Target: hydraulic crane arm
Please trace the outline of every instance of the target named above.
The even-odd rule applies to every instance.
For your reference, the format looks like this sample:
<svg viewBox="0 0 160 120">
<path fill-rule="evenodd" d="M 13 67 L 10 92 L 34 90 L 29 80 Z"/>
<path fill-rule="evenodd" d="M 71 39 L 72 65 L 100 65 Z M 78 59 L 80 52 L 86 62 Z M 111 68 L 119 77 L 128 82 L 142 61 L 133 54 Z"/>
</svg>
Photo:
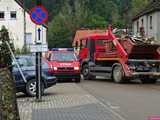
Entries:
<svg viewBox="0 0 160 120">
<path fill-rule="evenodd" d="M 114 45 L 115 45 L 116 48 L 120 55 L 120 57 L 124 58 L 126 60 L 128 58 L 128 54 L 127 53 L 119 42 L 116 36 L 112 33 L 112 29 L 110 25 L 106 34 L 108 35 L 108 38 L 112 40 Z"/>
</svg>

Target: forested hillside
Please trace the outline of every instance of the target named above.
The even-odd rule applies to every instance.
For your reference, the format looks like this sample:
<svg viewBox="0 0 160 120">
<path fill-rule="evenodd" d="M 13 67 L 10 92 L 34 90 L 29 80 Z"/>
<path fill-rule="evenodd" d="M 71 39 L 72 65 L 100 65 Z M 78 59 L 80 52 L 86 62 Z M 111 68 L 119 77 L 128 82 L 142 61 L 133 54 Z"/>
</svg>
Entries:
<svg viewBox="0 0 160 120">
<path fill-rule="evenodd" d="M 46 7 L 49 13 L 48 30 L 48 37 L 49 47 L 71 47 L 71 43 L 74 35 L 77 29 L 84 28 L 88 28 L 92 29 L 97 28 L 102 28 L 102 29 L 106 28 L 106 27 L 108 23 L 112 23 L 113 26 L 119 28 L 123 28 L 131 25 L 131 18 L 147 4 L 149 3 L 149 0 L 42 0 L 43 5 Z M 35 4 L 36 3 L 32 1 L 34 0 L 26 0 L 26 4 L 27 8 L 32 8 Z"/>
</svg>

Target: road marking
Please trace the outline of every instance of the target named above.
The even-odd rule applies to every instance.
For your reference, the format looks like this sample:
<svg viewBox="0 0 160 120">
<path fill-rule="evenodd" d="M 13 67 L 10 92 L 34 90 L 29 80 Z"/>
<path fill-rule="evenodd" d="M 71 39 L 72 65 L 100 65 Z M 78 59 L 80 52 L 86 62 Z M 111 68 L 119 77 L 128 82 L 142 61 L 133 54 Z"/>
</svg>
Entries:
<svg viewBox="0 0 160 120">
<path fill-rule="evenodd" d="M 86 90 L 84 91 L 88 92 L 89 95 L 95 97 L 93 98 L 97 99 L 98 103 L 102 106 L 109 111 L 115 116 L 121 120 L 128 120 L 126 119 L 121 115 L 115 111 L 114 112 L 113 108 L 110 107 L 113 107 L 110 102 L 107 101 L 102 98 L 100 98 L 98 99 L 97 97 L 90 93 L 90 91 L 89 91 L 82 86 L 80 87 L 84 89 L 82 90 Z M 115 106 L 118 108 L 120 108 L 120 106 Z M 107 104 L 104 103 L 107 102 Z"/>
<path fill-rule="evenodd" d="M 103 101 L 96 98 L 96 97 L 89 93 L 90 94 L 85 96 L 88 97 L 93 97 L 97 100 L 99 104 L 109 111 L 115 116 L 121 120 L 127 120 L 125 118 L 111 108 L 111 106 L 110 102 L 106 102 L 109 103 L 107 105 L 102 102 Z M 117 107 L 121 108 L 118 106 L 117 106 Z M 112 105 L 112 107 L 113 107 L 113 106 Z"/>
<path fill-rule="evenodd" d="M 109 102 L 106 104 L 112 109 L 120 109 L 120 106 L 114 105 L 113 105 Z"/>
<path fill-rule="evenodd" d="M 127 120 L 125 118 L 115 111 L 109 107 L 99 100 L 99 103 L 106 109 L 110 111 L 110 112 L 121 120 Z"/>
</svg>

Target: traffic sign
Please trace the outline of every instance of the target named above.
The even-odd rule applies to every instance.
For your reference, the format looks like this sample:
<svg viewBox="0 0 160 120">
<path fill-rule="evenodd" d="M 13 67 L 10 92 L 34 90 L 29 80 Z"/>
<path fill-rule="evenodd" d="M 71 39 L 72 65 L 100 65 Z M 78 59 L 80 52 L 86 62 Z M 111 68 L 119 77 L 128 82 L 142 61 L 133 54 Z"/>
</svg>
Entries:
<svg viewBox="0 0 160 120">
<path fill-rule="evenodd" d="M 46 44 L 32 44 L 30 47 L 30 51 L 33 53 L 41 52 L 45 52 L 48 51 L 48 45 Z"/>
<path fill-rule="evenodd" d="M 41 26 L 37 26 L 36 31 L 36 43 L 38 44 L 42 44 L 43 42 L 43 27 Z"/>
<path fill-rule="evenodd" d="M 48 13 L 46 9 L 46 8 L 41 5 L 39 5 L 31 9 L 30 13 L 30 17 L 33 22 L 38 25 L 44 24 L 48 19 Z"/>
</svg>

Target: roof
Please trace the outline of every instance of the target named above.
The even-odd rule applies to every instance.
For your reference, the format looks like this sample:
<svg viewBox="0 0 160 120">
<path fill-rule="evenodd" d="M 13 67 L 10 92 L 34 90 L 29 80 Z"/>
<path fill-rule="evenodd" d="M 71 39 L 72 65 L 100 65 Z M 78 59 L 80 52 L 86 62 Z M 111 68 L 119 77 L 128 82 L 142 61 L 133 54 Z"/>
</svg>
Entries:
<svg viewBox="0 0 160 120">
<path fill-rule="evenodd" d="M 105 30 L 95 29 L 96 30 L 84 29 L 80 29 L 82 30 L 77 30 L 74 38 L 72 46 L 76 46 L 76 42 L 78 42 L 79 43 L 81 39 L 87 37 L 92 34 L 104 34 L 105 32 Z"/>
<path fill-rule="evenodd" d="M 24 8 L 23 1 L 24 0 L 14 0 L 16 3 L 17 1 L 17 3 L 21 8 L 25 9 L 25 11 L 29 14 L 30 14 L 30 10 L 26 8 Z M 42 24 L 43 27 L 48 28 L 48 25 L 46 24 Z"/>
<path fill-rule="evenodd" d="M 160 0 L 152 0 L 152 2 L 151 2 L 140 12 L 133 18 L 133 21 L 136 20 L 142 16 L 143 16 L 147 14 L 154 13 L 152 12 L 160 11 Z"/>
<path fill-rule="evenodd" d="M 108 35 L 107 37 L 106 33 L 102 33 L 104 34 L 93 34 L 83 38 L 81 39 L 87 39 L 88 38 L 92 40 L 100 40 L 105 39 L 103 40 L 108 39 Z"/>
</svg>

